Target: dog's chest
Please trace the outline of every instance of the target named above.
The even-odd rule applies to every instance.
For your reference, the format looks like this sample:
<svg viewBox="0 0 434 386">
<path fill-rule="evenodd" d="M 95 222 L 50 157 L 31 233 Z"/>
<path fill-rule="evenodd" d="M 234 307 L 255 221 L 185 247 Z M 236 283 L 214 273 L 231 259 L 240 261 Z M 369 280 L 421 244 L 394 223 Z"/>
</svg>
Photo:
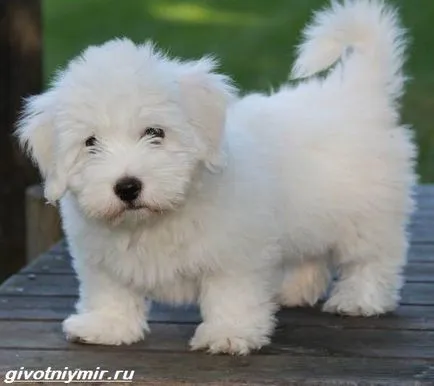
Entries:
<svg viewBox="0 0 434 386">
<path fill-rule="evenodd" d="M 106 265 L 114 276 L 146 293 L 146 295 L 159 300 L 175 303 L 182 303 L 194 301 L 197 295 L 202 273 L 210 268 L 209 250 L 201 246 L 200 239 L 191 237 L 183 231 L 174 235 L 144 234 L 133 234 L 112 240 L 115 247 L 106 247 Z"/>
</svg>

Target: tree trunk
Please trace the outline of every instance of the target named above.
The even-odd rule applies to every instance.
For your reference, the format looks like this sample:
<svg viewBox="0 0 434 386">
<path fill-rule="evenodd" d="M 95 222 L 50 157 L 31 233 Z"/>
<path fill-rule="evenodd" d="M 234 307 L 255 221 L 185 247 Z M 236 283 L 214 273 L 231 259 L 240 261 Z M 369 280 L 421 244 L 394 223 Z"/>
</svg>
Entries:
<svg viewBox="0 0 434 386">
<path fill-rule="evenodd" d="M 41 91 L 42 81 L 42 47 L 41 4 L 40 0 L 0 0 L 0 281 L 19 269 L 25 262 L 26 251 L 25 218 L 25 188 L 38 180 L 38 174 L 18 148 L 16 140 L 13 136 L 14 126 L 22 105 L 23 98 Z"/>
</svg>

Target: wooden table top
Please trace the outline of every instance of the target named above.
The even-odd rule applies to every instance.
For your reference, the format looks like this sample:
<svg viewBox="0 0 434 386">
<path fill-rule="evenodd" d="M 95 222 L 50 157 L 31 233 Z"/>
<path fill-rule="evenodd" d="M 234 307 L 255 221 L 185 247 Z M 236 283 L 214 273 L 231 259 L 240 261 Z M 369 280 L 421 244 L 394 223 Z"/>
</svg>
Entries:
<svg viewBox="0 0 434 386">
<path fill-rule="evenodd" d="M 322 313 L 317 309 L 286 309 L 279 312 L 279 323 L 270 345 L 247 357 L 213 356 L 188 350 L 188 341 L 201 317 L 195 307 L 176 309 L 161 305 L 154 305 L 150 318 L 151 333 L 145 341 L 129 346 L 107 347 L 67 343 L 61 331 L 61 321 L 72 312 L 77 296 L 77 282 L 71 267 L 66 245 L 62 242 L 5 282 L 0 288 L 0 380 L 10 369 L 44 369 L 48 367 L 55 369 L 73 368 L 90 369 L 98 367 L 109 370 L 127 369 L 135 370 L 133 382 L 155 384 L 276 385 L 293 384 L 321 385 L 326 384 L 346 384 L 434 385 L 434 186 L 421 186 L 418 192 L 419 208 L 411 224 L 411 245 L 401 306 L 393 314 L 371 318 L 355 318 L 334 316 Z"/>
</svg>

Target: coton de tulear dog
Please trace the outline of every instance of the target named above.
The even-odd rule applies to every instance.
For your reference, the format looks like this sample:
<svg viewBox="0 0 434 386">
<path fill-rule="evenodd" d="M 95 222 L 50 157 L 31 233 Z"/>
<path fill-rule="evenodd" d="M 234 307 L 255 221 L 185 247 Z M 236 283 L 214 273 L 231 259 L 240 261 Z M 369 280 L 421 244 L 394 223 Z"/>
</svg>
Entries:
<svg viewBox="0 0 434 386">
<path fill-rule="evenodd" d="M 405 78 L 402 72 L 405 37 L 394 10 L 377 0 L 337 1 L 316 15 L 305 31 L 293 70 L 293 78 L 301 78 L 297 85 L 286 85 L 272 95 L 251 94 L 239 99 L 229 78 L 215 72 L 215 62 L 207 56 L 195 62 L 167 58 L 150 44 L 136 45 L 124 38 L 88 49 L 59 73 L 49 90 L 28 100 L 17 133 L 39 167 L 45 181 L 45 195 L 50 202 L 60 201 L 63 223 L 81 288 L 76 313 L 64 321 L 63 330 L 69 340 L 100 344 L 128 344 L 141 340 L 147 331 L 147 299 L 177 304 L 198 302 L 203 319 L 190 342 L 191 348 L 217 353 L 245 354 L 268 343 L 275 323 L 274 315 L 278 306 L 313 305 L 325 295 L 335 273 L 339 274 L 323 307 L 326 312 L 370 316 L 393 310 L 398 303 L 407 248 L 406 226 L 413 207 L 414 165 L 415 150 L 409 129 L 399 124 L 398 103 Z"/>
</svg>

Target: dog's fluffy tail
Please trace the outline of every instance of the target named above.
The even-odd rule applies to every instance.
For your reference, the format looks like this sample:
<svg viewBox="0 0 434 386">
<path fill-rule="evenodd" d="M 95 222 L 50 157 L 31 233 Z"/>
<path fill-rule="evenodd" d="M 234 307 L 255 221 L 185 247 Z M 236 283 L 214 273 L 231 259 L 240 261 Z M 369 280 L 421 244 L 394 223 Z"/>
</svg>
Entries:
<svg viewBox="0 0 434 386">
<path fill-rule="evenodd" d="M 367 73 L 387 87 L 390 97 L 396 98 L 401 95 L 405 78 L 402 72 L 406 42 L 405 31 L 400 25 L 396 9 L 387 5 L 381 0 L 346 0 L 340 1 L 332 0 L 331 5 L 325 9 L 314 14 L 313 20 L 306 28 L 303 33 L 303 40 L 298 49 L 298 55 L 292 71 L 292 77 L 297 78 L 307 77 L 326 69 L 342 58 L 344 71 L 352 71 L 353 75 L 357 76 L 356 71 L 362 72 L 361 77 L 367 78 Z M 356 64 L 345 70 L 346 62 L 351 58 Z"/>
</svg>

